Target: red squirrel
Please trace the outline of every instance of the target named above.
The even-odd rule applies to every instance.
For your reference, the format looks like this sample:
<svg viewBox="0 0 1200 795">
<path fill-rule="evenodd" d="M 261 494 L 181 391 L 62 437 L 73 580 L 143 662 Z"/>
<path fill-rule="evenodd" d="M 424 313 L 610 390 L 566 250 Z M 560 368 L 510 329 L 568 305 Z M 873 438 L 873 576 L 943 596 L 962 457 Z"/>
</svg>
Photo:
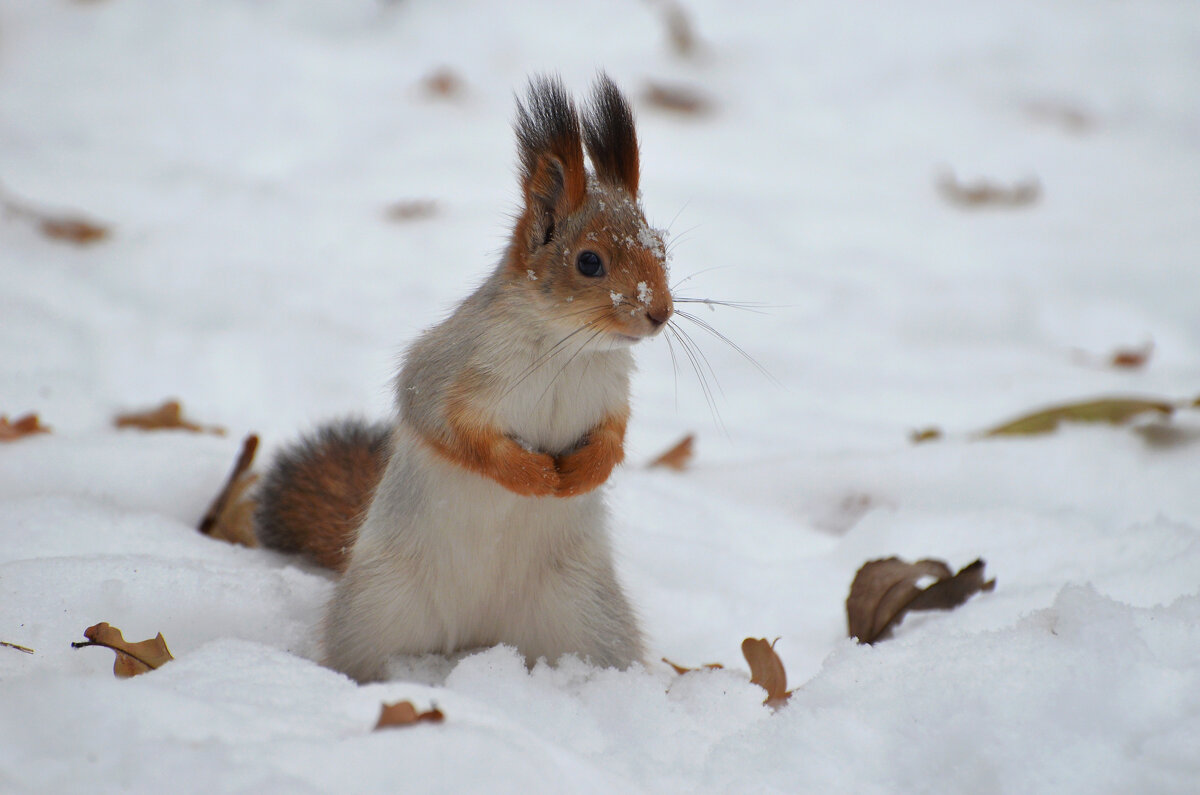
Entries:
<svg viewBox="0 0 1200 795">
<path fill-rule="evenodd" d="M 613 82 L 602 73 L 582 114 L 557 78 L 531 79 L 525 103 L 517 102 L 516 130 L 523 204 L 496 270 L 445 319 L 409 346 L 396 381 L 397 415 L 392 422 L 373 426 L 352 422 L 330 425 L 278 455 L 260 489 L 255 528 L 264 546 L 305 553 L 318 563 L 341 573 L 324 622 L 324 663 L 362 682 L 382 678 L 390 655 L 451 652 L 500 643 L 513 644 L 530 663 L 574 653 L 600 666 L 624 667 L 643 661 L 644 645 L 639 623 L 615 575 L 601 487 L 624 456 L 633 344 L 659 334 L 673 315 L 662 234 L 647 224 L 639 200 L 639 152 L 631 107 Z"/>
</svg>

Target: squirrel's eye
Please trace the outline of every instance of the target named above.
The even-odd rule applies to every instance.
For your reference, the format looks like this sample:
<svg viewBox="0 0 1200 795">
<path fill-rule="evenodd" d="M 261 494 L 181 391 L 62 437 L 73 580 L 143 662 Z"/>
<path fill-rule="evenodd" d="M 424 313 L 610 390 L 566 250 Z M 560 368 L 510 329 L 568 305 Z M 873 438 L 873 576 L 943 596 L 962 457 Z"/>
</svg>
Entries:
<svg viewBox="0 0 1200 795">
<path fill-rule="evenodd" d="M 576 263 L 578 271 L 583 275 L 589 277 L 598 277 L 603 275 L 604 271 L 602 260 L 599 255 L 594 252 L 586 249 L 578 254 Z"/>
</svg>

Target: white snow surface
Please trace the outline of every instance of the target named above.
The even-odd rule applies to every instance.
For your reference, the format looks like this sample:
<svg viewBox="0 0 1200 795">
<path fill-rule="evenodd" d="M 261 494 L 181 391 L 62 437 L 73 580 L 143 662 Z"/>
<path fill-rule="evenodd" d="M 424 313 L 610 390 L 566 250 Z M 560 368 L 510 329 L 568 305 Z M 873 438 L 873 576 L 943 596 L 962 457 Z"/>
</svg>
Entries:
<svg viewBox="0 0 1200 795">
<path fill-rule="evenodd" d="M 1200 5 L 1174 2 L 920 0 L 899 4 L 685 1 L 701 47 L 689 58 L 671 52 L 658 3 L 109 0 L 101 3 L 0 2 L 0 179 L 8 196 L 111 223 L 113 238 L 84 249 L 47 239 L 24 217 L 0 216 L 0 413 L 38 412 L 54 433 L 0 446 L 0 640 L 35 648 L 33 656 L 0 646 L 0 792 L 1197 792 L 1200 781 L 1200 418 L 1191 409 L 1150 427 L 1071 426 L 1043 437 L 982 441 L 975 432 L 1044 404 L 1117 393 L 1190 400 L 1200 393 Z M 601 671 L 575 659 L 527 670 L 511 648 L 394 663 L 391 681 L 362 687 L 319 665 L 317 626 L 331 577 L 284 555 L 212 542 L 193 530 L 250 431 L 262 434 L 265 455 L 327 417 L 390 412 L 389 380 L 403 345 L 450 310 L 495 264 L 517 201 L 511 99 L 534 71 L 556 71 L 579 94 L 602 67 L 632 96 L 640 124 L 644 200 L 653 224 L 670 228 L 677 296 L 762 304 L 757 311 L 679 303 L 750 353 L 771 379 L 684 317 L 676 321 L 703 349 L 717 420 L 679 347 L 678 375 L 663 338 L 640 346 L 627 464 L 607 486 L 620 572 L 643 617 L 652 650 L 647 668 Z M 981 556 L 998 585 L 953 612 L 911 615 L 891 639 L 868 648 L 846 638 L 844 598 L 861 563 L 890 555 L 943 558 L 955 569 Z M 138 641 L 162 631 L 177 660 L 134 680 L 114 679 L 110 651 L 69 646 L 100 620 Z M 947 204 L 934 184 L 945 173 L 1009 184 L 1036 177 L 1042 199 L 1027 208 L 965 210 Z M 228 437 L 115 430 L 110 417 L 174 396 L 195 420 L 227 426 Z M 739 655 L 743 637 L 775 637 L 795 695 L 773 713 Z M 444 724 L 371 732 L 383 700 L 442 708 Z M 703 91 L 711 112 L 688 117 L 646 103 L 650 81 Z M 680 474 L 640 466 L 687 431 L 698 433 L 695 466 Z M 1146 368 L 1120 371 L 1103 364 L 1114 348 L 1155 343 Z M 421 80 L 441 66 L 463 79 L 459 95 L 431 97 Z M 397 223 L 384 210 L 397 200 L 435 201 L 434 215 Z M 690 665 L 720 661 L 727 669 L 676 676 L 659 657 Z M 933 424 L 946 431 L 942 440 L 914 446 L 909 432 Z"/>
</svg>

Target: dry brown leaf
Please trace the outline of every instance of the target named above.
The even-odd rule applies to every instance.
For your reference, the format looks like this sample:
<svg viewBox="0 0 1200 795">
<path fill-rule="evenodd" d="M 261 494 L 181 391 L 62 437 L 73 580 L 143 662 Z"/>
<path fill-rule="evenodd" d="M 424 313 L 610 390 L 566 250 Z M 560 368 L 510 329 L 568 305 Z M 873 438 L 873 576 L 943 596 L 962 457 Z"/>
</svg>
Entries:
<svg viewBox="0 0 1200 795">
<path fill-rule="evenodd" d="M 677 471 L 685 471 L 694 455 L 694 444 L 695 438 L 694 434 L 688 434 L 672 447 L 651 461 L 646 467 L 651 468 L 665 468 Z"/>
<path fill-rule="evenodd" d="M 89 245 L 106 239 L 110 233 L 109 228 L 98 223 L 68 214 L 60 215 L 33 207 L 23 200 L 9 195 L 0 195 L 0 205 L 11 215 L 32 221 L 46 237 L 80 245 Z"/>
<path fill-rule="evenodd" d="M 433 200 L 402 200 L 389 205 L 385 212 L 387 219 L 395 221 L 404 221 L 424 219 L 432 216 L 436 213 L 437 205 Z"/>
<path fill-rule="evenodd" d="M 975 561 L 954 574 L 943 561 L 926 559 L 911 563 L 893 557 L 866 563 L 857 571 L 846 602 L 849 635 L 868 645 L 886 637 L 909 610 L 951 609 L 960 605 L 976 592 L 993 590 L 996 580 L 984 581 L 984 564 L 982 560 Z M 926 589 L 919 588 L 917 582 L 926 577 L 934 577 L 937 581 Z"/>
<path fill-rule="evenodd" d="M 989 592 L 995 589 L 995 580 L 985 580 L 985 563 L 980 558 L 961 569 L 950 578 L 936 581 L 920 592 L 908 605 L 908 609 L 917 611 L 932 610 L 950 610 L 963 604 L 973 595 L 980 592 Z"/>
<path fill-rule="evenodd" d="M 39 223 L 41 231 L 49 238 L 66 241 L 80 245 L 87 245 L 102 241 L 110 235 L 109 229 L 92 222 L 72 217 L 65 217 L 51 218 L 47 217 L 41 219 Z"/>
<path fill-rule="evenodd" d="M 1128 369 L 1137 369 L 1146 365 L 1154 349 L 1153 342 L 1149 342 L 1138 348 L 1120 348 L 1113 352 L 1109 359 L 1109 363 L 1112 367 Z"/>
<path fill-rule="evenodd" d="M 29 654 L 34 654 L 35 652 L 33 649 L 14 643 L 4 641 L 0 641 L 0 647 L 5 647 L 10 648 Z"/>
<path fill-rule="evenodd" d="M 461 77 L 448 67 L 442 67 L 433 71 L 422 80 L 422 86 L 425 91 L 433 96 L 449 98 L 457 96 L 463 93 L 465 89 L 465 83 Z"/>
<path fill-rule="evenodd" d="M 696 54 L 698 41 L 690 18 L 687 12 L 681 4 L 675 0 L 659 0 L 657 2 L 672 50 L 678 55 L 684 57 L 690 57 Z"/>
<path fill-rule="evenodd" d="M 984 432 L 984 436 L 1026 435 L 1052 432 L 1064 421 L 1083 422 L 1103 422 L 1115 425 L 1124 424 L 1140 414 L 1151 413 L 1168 416 L 1173 413 L 1174 407 L 1171 403 L 1155 399 L 1133 398 L 1107 398 L 1053 407 L 1020 417 Z"/>
<path fill-rule="evenodd" d="M 942 429 L 932 426 L 927 428 L 917 429 L 911 432 L 910 438 L 913 443 L 917 444 L 942 438 L 943 434 Z"/>
<path fill-rule="evenodd" d="M 435 706 L 425 712 L 418 712 L 410 701 L 403 701 L 394 703 L 382 705 L 380 715 L 374 730 L 388 727 L 407 726 L 422 722 L 441 723 L 444 719 L 444 714 Z"/>
<path fill-rule="evenodd" d="M 50 432 L 50 428 L 41 424 L 36 413 L 29 413 L 10 422 L 6 415 L 0 416 L 0 442 L 9 442 L 32 435 Z"/>
<path fill-rule="evenodd" d="M 223 488 L 214 499 L 198 526 L 199 532 L 214 538 L 249 547 L 259 546 L 254 530 L 253 516 L 256 502 L 246 494 L 258 479 L 257 475 L 250 472 L 258 444 L 258 437 L 252 433 L 244 439 L 241 452 Z"/>
<path fill-rule="evenodd" d="M 763 703 L 777 709 L 788 701 L 792 692 L 787 690 L 786 673 L 782 662 L 774 648 L 774 642 L 769 642 L 764 639 L 745 638 L 742 643 L 742 651 L 751 669 L 751 682 L 764 688 L 768 694 Z"/>
<path fill-rule="evenodd" d="M 1200 429 L 1193 428 L 1168 422 L 1147 422 L 1132 429 L 1135 434 L 1139 436 L 1148 448 L 1159 450 L 1168 450 L 1194 445 L 1200 441 Z"/>
<path fill-rule="evenodd" d="M 682 675 L 691 672 L 701 670 L 715 670 L 722 669 L 725 667 L 720 663 L 709 663 L 696 667 L 691 668 L 679 665 L 664 657 L 660 659 L 676 671 L 677 674 Z"/>
<path fill-rule="evenodd" d="M 154 638 L 134 643 L 129 642 L 124 639 L 121 631 L 105 622 L 90 627 L 84 632 L 87 642 L 79 642 L 71 644 L 75 649 L 90 646 L 103 646 L 116 652 L 116 659 L 114 663 L 114 674 L 120 678 L 128 678 L 157 668 L 174 659 L 170 652 L 161 633 Z"/>
<path fill-rule="evenodd" d="M 665 110 L 685 115 L 704 115 L 712 110 L 712 102 L 697 89 L 676 85 L 669 85 L 653 82 L 648 82 L 644 94 L 645 101 L 652 106 Z"/>
<path fill-rule="evenodd" d="M 974 209 L 988 207 L 1016 208 L 1031 205 L 1041 197 L 1041 187 L 1037 180 L 1028 180 L 1016 183 L 1011 186 L 1003 186 L 983 180 L 970 183 L 960 183 L 952 173 L 946 173 L 939 179 L 937 185 L 942 195 L 950 203 L 961 208 Z"/>
<path fill-rule="evenodd" d="M 183 419 L 181 405 L 177 400 L 168 400 L 158 407 L 140 412 L 134 412 L 118 415 L 114 421 L 117 428 L 137 428 L 143 430 L 185 430 L 197 433 L 209 433 L 223 436 L 226 432 L 224 428 L 217 426 L 203 426 Z"/>
<path fill-rule="evenodd" d="M 1038 121 L 1061 127 L 1065 131 L 1077 134 L 1085 132 L 1093 128 L 1096 124 L 1095 118 L 1080 108 L 1060 102 L 1031 102 L 1026 105 L 1025 109 L 1029 116 Z"/>
</svg>

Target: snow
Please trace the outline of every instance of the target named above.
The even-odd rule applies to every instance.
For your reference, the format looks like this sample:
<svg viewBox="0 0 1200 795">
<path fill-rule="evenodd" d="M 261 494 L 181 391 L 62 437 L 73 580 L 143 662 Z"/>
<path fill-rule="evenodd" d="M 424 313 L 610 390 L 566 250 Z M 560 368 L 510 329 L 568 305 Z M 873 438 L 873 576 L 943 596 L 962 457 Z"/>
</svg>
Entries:
<svg viewBox="0 0 1200 795">
<path fill-rule="evenodd" d="M 828 0 L 743 7 L 698 0 L 683 5 L 702 43 L 691 58 L 672 54 L 655 3 L 469 3 L 111 1 L 0 4 L 0 149 L 5 195 L 111 223 L 113 238 L 84 249 L 49 240 L 16 214 L 0 216 L 0 413 L 38 412 L 54 433 L 0 446 L 0 640 L 35 648 L 33 656 L 0 646 L 0 791 L 9 792 L 159 791 L 1194 792 L 1200 779 L 1200 411 L 1179 410 L 1168 427 L 1071 426 L 1044 437 L 983 441 L 976 432 L 1042 405 L 1114 393 L 1192 400 L 1199 394 L 1200 187 L 1200 9 L 1172 2 L 917 2 L 861 8 Z M 512 649 L 395 662 L 389 682 L 361 687 L 319 665 L 316 625 L 332 579 L 286 556 L 209 541 L 193 529 L 250 431 L 262 434 L 265 454 L 328 416 L 388 412 L 390 378 L 402 346 L 466 295 L 499 256 L 516 199 L 511 99 L 533 71 L 556 70 L 579 93 L 602 67 L 631 94 L 639 118 L 643 192 L 651 223 L 670 227 L 677 296 L 759 304 L 753 312 L 712 305 L 702 318 L 756 358 L 773 382 L 695 324 L 677 321 L 703 347 L 713 408 L 680 350 L 678 374 L 663 339 L 640 345 L 627 463 L 608 486 L 620 570 L 650 636 L 651 665 L 624 673 L 572 661 L 526 670 Z M 867 648 L 845 638 L 844 599 L 858 565 L 888 555 L 943 558 L 955 569 L 981 556 L 998 586 L 953 612 L 909 616 L 892 639 Z M 100 620 L 139 640 L 163 632 L 176 661 L 134 680 L 113 679 L 111 652 L 69 647 Z M 947 174 L 1011 185 L 1036 177 L 1043 196 L 1029 208 L 961 210 L 939 196 L 935 181 Z M 173 396 L 196 421 L 226 425 L 229 436 L 115 431 L 110 417 Z M 774 637 L 796 694 L 774 713 L 738 654 L 743 637 Z M 708 116 L 672 114 L 641 99 L 647 81 L 696 87 L 713 102 Z M 372 733 L 380 702 L 402 699 L 444 710 L 445 723 Z M 682 475 L 639 466 L 690 430 L 698 434 L 696 463 Z M 1110 369 L 1105 356 L 1153 340 L 1153 356 L 1142 370 Z M 464 80 L 460 95 L 430 96 L 420 81 L 445 66 Z M 434 200 L 434 215 L 397 223 L 385 211 L 398 200 Z M 689 665 L 720 661 L 728 668 L 675 676 L 658 657 Z M 945 437 L 915 446 L 909 432 L 933 424 Z"/>
<path fill-rule="evenodd" d="M 637 283 L 636 287 L 638 300 L 642 305 L 646 305 L 652 300 L 653 292 L 644 281 L 642 281 Z"/>
</svg>

